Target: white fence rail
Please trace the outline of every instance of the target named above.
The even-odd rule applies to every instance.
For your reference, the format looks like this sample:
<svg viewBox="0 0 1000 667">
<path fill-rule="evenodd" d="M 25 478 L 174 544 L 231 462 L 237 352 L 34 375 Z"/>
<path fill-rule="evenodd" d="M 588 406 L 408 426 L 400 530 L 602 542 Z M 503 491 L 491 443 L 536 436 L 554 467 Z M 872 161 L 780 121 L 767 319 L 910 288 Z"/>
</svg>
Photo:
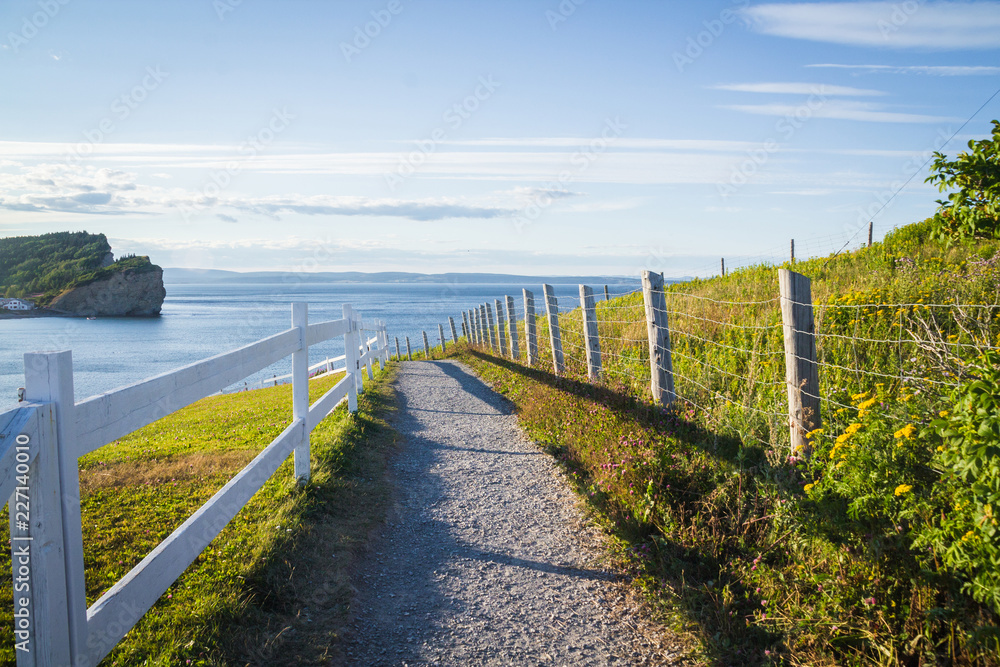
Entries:
<svg viewBox="0 0 1000 667">
<path fill-rule="evenodd" d="M 374 360 L 383 367 L 389 356 L 385 324 L 378 321 L 363 321 L 350 305 L 343 306 L 343 319 L 308 325 L 306 303 L 292 304 L 292 328 L 246 346 L 75 404 L 71 351 L 30 353 L 25 355 L 25 401 L 16 409 L 0 415 L 0 497 L 9 498 L 17 666 L 92 667 L 102 660 L 263 485 L 290 454 L 294 454 L 296 479 L 301 483 L 309 479 L 309 434 L 344 399 L 354 413 L 365 367 L 371 380 Z M 78 458 L 292 355 L 293 421 L 257 457 L 90 607 L 86 608 Z M 346 371 L 346 375 L 310 407 L 308 400 L 309 372 L 322 366 L 331 371 Z M 346 355 L 308 367 L 309 346 L 343 336 Z M 362 342 L 362 331 L 375 334 Z M 333 363 L 343 360 L 344 368 L 333 368 Z"/>
</svg>

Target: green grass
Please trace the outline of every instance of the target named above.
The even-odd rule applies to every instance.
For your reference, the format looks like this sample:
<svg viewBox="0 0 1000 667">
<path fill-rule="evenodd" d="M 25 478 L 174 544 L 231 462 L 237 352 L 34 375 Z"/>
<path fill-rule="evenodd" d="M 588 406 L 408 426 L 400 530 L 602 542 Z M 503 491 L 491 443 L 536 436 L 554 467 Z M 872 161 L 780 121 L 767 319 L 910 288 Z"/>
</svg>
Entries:
<svg viewBox="0 0 1000 667">
<path fill-rule="evenodd" d="M 620 541 L 620 558 L 668 624 L 698 640 L 703 661 L 712 664 L 879 665 L 998 664 L 998 611 L 973 600 L 963 587 L 964 573 L 945 567 L 933 550 L 916 546 L 923 530 L 954 509 L 945 487 L 931 421 L 952 405 L 948 386 L 968 374 L 983 346 L 1000 344 L 1000 324 L 995 309 L 933 309 L 926 304 L 997 304 L 1000 291 L 999 244 L 990 240 L 945 247 L 928 241 L 926 223 L 902 228 L 871 248 L 785 266 L 812 277 L 823 395 L 823 432 L 813 435 L 814 455 L 809 463 L 790 457 L 776 266 L 755 266 L 718 278 L 671 286 L 668 292 L 678 393 L 686 399 L 669 411 L 650 405 L 648 351 L 641 294 L 597 304 L 605 377 L 599 384 L 585 381 L 580 310 L 559 316 L 568 365 L 565 377 L 553 377 L 546 319 L 538 318 L 539 361 L 534 368 L 463 347 L 458 354 L 515 404 L 524 429 L 561 461 L 599 518 Z"/>
<path fill-rule="evenodd" d="M 392 365 L 359 397 L 359 412 L 350 416 L 342 405 L 316 427 L 311 436 L 312 480 L 302 488 L 295 485 L 289 458 L 104 661 L 109 665 L 241 665 L 294 658 L 305 665 L 322 660 L 345 621 L 350 598 L 349 569 L 372 528 L 381 520 L 387 490 L 382 479 L 384 460 L 396 437 L 383 419 L 392 409 Z M 82 516 L 88 605 L 101 595 L 269 443 L 291 421 L 291 386 L 286 386 L 206 398 L 81 459 Z M 13 664 L 11 591 L 9 584 L 2 590 L 1 664 Z M 310 605 L 325 617 L 322 628 L 302 627 L 301 609 Z M 314 401 L 343 375 L 318 378 L 310 383 L 310 401 Z M 0 567 L 9 567 L 9 554 L 3 554 Z"/>
</svg>

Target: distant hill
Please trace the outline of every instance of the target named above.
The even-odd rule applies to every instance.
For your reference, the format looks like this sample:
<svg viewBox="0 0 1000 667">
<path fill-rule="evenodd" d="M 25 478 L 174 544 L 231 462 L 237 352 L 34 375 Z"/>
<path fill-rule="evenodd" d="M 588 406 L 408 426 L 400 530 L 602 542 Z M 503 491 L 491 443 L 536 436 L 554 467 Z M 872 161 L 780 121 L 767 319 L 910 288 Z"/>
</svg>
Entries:
<svg viewBox="0 0 1000 667">
<path fill-rule="evenodd" d="M 34 294 L 60 291 L 82 274 L 97 270 L 112 263 L 111 247 L 104 234 L 90 234 L 84 231 L 51 233 L 38 236 L 25 236 L 0 239 L 0 293 L 8 297 L 23 297 Z"/>
<path fill-rule="evenodd" d="M 83 231 L 50 233 L 42 235 L 0 238 L 0 296 L 28 298 L 38 306 L 51 305 L 71 314 L 140 314 L 144 315 L 157 314 L 163 299 L 161 269 L 152 263 L 148 257 L 130 255 L 115 261 L 110 244 L 104 234 L 91 234 Z M 128 288 L 117 286 L 128 282 Z"/>
<path fill-rule="evenodd" d="M 530 276 L 488 273 L 453 273 L 429 274 L 402 272 L 317 272 L 295 274 L 297 281 L 312 283 L 453 283 L 469 284 L 474 283 L 499 284 L 536 284 L 540 283 L 561 284 L 622 285 L 633 286 L 640 284 L 638 278 L 607 276 Z M 164 268 L 164 283 L 171 284 L 231 283 L 273 282 L 288 276 L 288 272 L 273 271 L 247 272 L 177 268 Z"/>
</svg>

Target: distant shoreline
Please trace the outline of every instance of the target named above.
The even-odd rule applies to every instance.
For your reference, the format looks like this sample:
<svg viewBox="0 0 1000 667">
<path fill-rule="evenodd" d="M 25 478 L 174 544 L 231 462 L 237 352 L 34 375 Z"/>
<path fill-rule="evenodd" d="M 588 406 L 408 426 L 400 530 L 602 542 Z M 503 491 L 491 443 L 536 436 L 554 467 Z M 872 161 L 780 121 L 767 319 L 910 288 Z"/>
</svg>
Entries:
<svg viewBox="0 0 1000 667">
<path fill-rule="evenodd" d="M 75 315 L 70 313 L 44 308 L 35 308 L 35 309 L 24 311 L 18 311 L 0 310 L 0 320 L 41 318 L 48 317 L 60 317 L 73 318 L 86 317 L 81 315 Z"/>
</svg>

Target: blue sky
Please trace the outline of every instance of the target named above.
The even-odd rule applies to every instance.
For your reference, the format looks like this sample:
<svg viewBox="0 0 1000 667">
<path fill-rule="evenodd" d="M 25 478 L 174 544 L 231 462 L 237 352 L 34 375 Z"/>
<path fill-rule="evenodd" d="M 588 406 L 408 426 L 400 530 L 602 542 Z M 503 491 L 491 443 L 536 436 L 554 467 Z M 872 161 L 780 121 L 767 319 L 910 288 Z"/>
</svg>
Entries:
<svg viewBox="0 0 1000 667">
<path fill-rule="evenodd" d="M 178 0 L 160 3 L 71 0 L 9 0 L 0 7 L 0 229 L 3 236 L 81 229 L 107 234 L 117 252 L 148 254 L 160 265 L 241 270 L 491 271 L 530 274 L 634 274 L 646 267 L 675 276 L 712 274 L 725 256 L 729 265 L 784 257 L 792 237 L 800 255 L 824 254 L 863 237 L 873 215 L 876 235 L 933 213 L 938 192 L 923 183 L 932 150 L 956 153 L 969 139 L 985 137 L 1000 114 L 1000 95 L 962 126 L 1000 87 L 1000 2 L 620 2 L 580 0 L 306 2 L 253 0 Z"/>
</svg>

